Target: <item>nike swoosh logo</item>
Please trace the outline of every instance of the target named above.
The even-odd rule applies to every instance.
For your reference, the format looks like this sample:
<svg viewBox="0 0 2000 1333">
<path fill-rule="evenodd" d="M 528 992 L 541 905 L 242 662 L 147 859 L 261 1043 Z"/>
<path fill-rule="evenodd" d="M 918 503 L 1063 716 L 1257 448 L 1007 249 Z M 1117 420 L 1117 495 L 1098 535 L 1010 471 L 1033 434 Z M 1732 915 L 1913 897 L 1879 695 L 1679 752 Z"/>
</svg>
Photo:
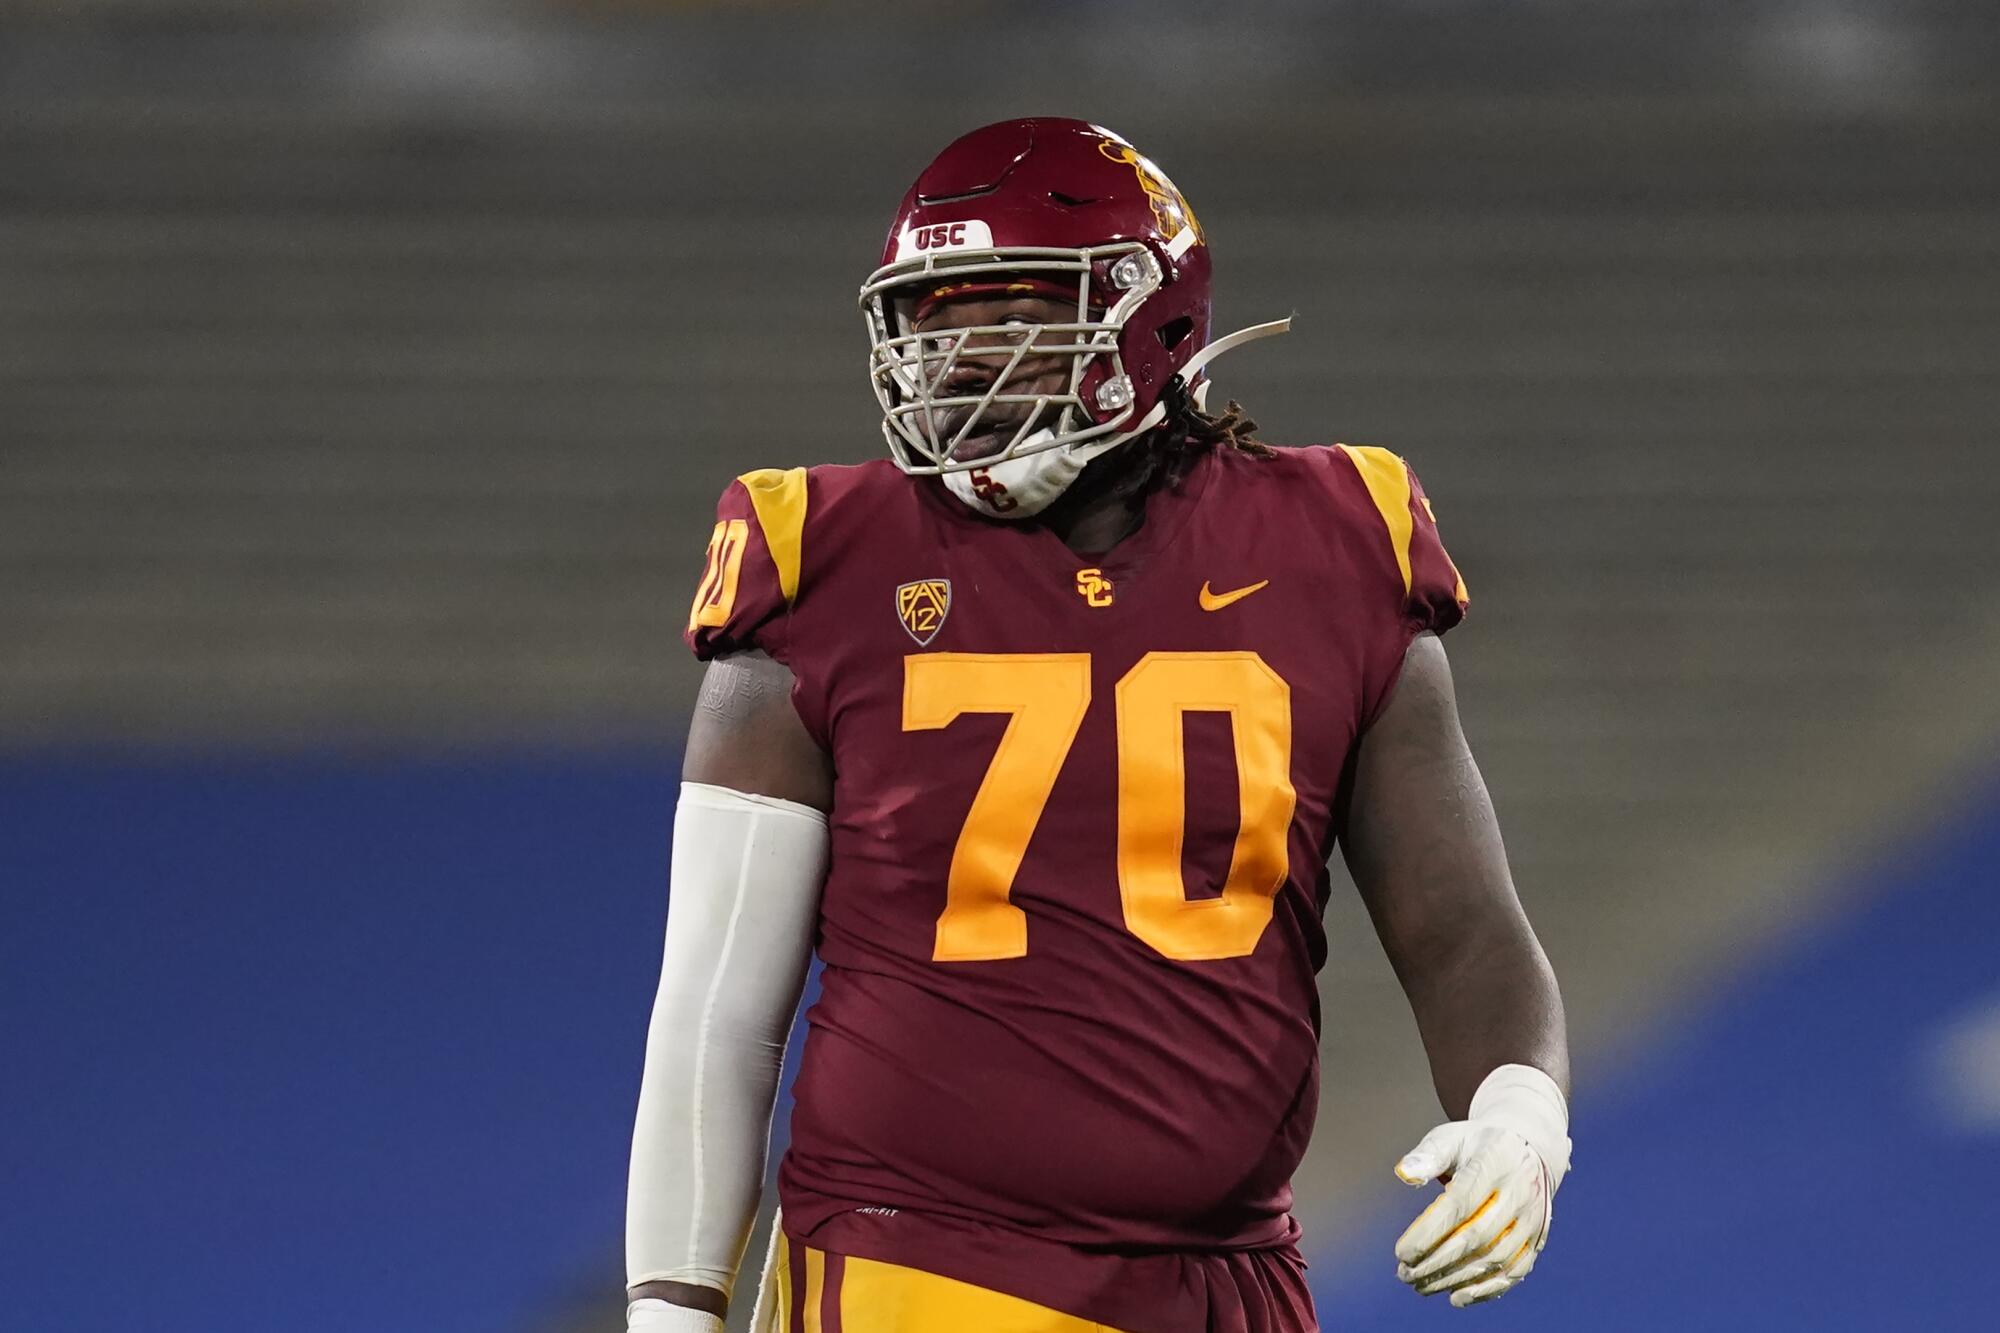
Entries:
<svg viewBox="0 0 2000 1333">
<path fill-rule="evenodd" d="M 1205 580 L 1199 594 L 1200 607 L 1205 611 L 1215 611 L 1228 606 L 1266 587 L 1270 581 L 1266 579 L 1250 585 L 1220 594 L 1213 593 Z"/>
</svg>

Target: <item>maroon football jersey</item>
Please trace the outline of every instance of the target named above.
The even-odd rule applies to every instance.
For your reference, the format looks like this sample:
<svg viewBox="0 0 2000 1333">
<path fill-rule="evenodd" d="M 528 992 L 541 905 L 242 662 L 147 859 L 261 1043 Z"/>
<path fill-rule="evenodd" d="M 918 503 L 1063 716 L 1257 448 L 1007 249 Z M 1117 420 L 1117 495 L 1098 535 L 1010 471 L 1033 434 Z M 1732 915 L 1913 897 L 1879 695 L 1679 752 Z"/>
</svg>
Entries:
<svg viewBox="0 0 2000 1333">
<path fill-rule="evenodd" d="M 976 517 L 937 484 L 877 463 L 748 473 L 725 491 L 687 635 L 700 658 L 760 647 L 791 668 L 798 715 L 832 757 L 831 856 L 817 939 L 825 973 L 809 1026 L 780 1186 L 788 1233 L 804 1243 L 940 1272 L 1125 1327 L 1164 1326 L 1156 1293 L 1108 1294 L 1087 1270 L 1088 1254 L 1285 1249 L 1296 1241 L 1289 1183 L 1314 1124 L 1326 872 L 1355 741 L 1389 694 L 1413 636 L 1458 623 L 1466 597 L 1415 475 L 1386 450 L 1342 446 L 1204 453 L 1175 486 L 1151 495 L 1141 529 L 1100 559 L 1078 556 L 1048 529 Z"/>
</svg>

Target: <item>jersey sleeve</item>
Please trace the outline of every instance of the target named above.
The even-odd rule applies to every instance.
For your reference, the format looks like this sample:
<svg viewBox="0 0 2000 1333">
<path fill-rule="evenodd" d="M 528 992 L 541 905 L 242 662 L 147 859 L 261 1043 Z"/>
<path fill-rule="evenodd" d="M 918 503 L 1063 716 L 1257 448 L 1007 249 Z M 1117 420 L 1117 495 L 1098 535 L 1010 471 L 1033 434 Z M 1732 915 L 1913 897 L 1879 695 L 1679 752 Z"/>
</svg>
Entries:
<svg viewBox="0 0 2000 1333">
<path fill-rule="evenodd" d="M 1442 544 L 1433 507 L 1413 469 L 1399 456 L 1379 447 L 1342 445 L 1340 449 L 1352 461 L 1379 516 L 1399 573 L 1402 613 L 1412 633 L 1448 631 L 1463 619 L 1470 601 L 1464 581 Z"/>
<path fill-rule="evenodd" d="M 720 498 L 684 634 L 688 646 L 700 660 L 757 648 L 784 662 L 789 658 L 789 613 L 798 591 L 808 487 L 804 468 L 766 469 L 745 473 L 730 484 Z"/>
</svg>

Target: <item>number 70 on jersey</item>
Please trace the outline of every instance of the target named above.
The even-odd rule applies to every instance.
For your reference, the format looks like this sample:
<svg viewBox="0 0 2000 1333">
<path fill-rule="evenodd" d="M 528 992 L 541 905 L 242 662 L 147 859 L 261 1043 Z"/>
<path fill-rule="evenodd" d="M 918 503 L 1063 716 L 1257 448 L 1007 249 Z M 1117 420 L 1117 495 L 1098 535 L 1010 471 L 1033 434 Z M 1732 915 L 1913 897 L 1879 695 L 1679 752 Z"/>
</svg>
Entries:
<svg viewBox="0 0 2000 1333">
<path fill-rule="evenodd" d="M 1165 957 L 1186 962 L 1250 955 L 1272 917 L 1274 898 L 1287 876 L 1287 839 L 1296 799 L 1290 776 L 1292 719 L 1289 686 L 1257 653 L 1239 652 L 1148 652 L 1115 684 L 1117 877 L 1125 927 Z M 1004 713 L 1009 719 L 956 840 L 947 877 L 946 906 L 936 925 L 935 961 L 968 962 L 1016 958 L 1028 954 L 1027 914 L 1010 902 L 1011 886 L 1091 702 L 1091 655 L 932 653 L 906 656 L 901 729 L 907 732 L 944 728 L 966 713 Z M 1230 716 L 1239 803 L 1237 835 L 1220 897 L 1188 898 L 1182 864 L 1186 775 L 1182 722 L 1187 712 L 1221 712 Z"/>
</svg>

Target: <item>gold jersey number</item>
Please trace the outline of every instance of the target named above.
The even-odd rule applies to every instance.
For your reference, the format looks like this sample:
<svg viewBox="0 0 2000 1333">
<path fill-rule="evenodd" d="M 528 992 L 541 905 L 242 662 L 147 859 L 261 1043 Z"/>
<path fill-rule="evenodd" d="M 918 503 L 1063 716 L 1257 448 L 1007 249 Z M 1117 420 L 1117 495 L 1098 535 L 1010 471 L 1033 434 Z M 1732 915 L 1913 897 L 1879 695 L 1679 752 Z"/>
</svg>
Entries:
<svg viewBox="0 0 2000 1333">
<path fill-rule="evenodd" d="M 1161 954 L 1183 962 L 1238 957 L 1251 954 L 1272 916 L 1274 899 L 1288 872 L 1287 838 L 1296 798 L 1289 776 L 1292 724 L 1288 684 L 1254 652 L 1153 652 L 1142 658 L 1115 686 L 1118 777 L 1117 869 L 1125 926 Z M 936 654 L 906 657 L 902 730 L 942 729 L 964 713 L 1004 713 L 1010 718 L 954 845 L 933 956 L 936 961 L 984 961 L 1026 955 L 1027 916 L 1009 900 L 1013 880 L 1091 700 L 1089 654 Z M 1229 714 L 1238 776 L 1238 831 L 1222 893 L 1216 898 L 1188 899 L 1182 868 L 1186 775 L 1182 720 L 1189 711 Z"/>
<path fill-rule="evenodd" d="M 704 573 L 692 603 L 688 625 L 690 631 L 702 626 L 718 627 L 726 624 L 737 595 L 742 561 L 747 543 L 748 523 L 743 519 L 727 519 L 716 523 L 707 548 Z"/>
</svg>

